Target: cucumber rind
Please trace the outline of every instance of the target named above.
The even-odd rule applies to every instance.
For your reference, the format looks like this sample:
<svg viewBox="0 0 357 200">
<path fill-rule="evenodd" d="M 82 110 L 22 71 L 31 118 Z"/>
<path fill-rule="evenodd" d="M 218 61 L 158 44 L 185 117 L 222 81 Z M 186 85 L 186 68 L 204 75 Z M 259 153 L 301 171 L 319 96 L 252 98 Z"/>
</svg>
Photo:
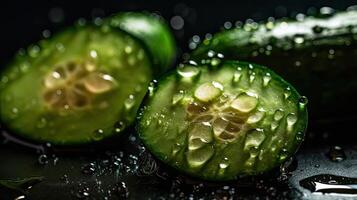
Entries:
<svg viewBox="0 0 357 200">
<path fill-rule="evenodd" d="M 176 48 L 175 41 L 171 33 L 170 29 L 163 19 L 158 16 L 155 16 L 152 14 L 144 12 L 139 13 L 135 12 L 126 12 L 113 15 L 104 22 L 115 28 L 117 28 L 130 34 L 134 37 L 137 37 L 144 45 L 147 49 L 151 57 L 154 66 L 153 67 L 154 74 L 156 77 L 167 71 L 172 65 L 176 56 Z"/>
</svg>

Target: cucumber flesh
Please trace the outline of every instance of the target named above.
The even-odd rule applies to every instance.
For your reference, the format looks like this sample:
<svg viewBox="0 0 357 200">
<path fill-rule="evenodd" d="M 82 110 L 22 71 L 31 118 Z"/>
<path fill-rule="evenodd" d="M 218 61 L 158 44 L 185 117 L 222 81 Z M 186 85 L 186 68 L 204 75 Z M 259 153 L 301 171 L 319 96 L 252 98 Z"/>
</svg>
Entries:
<svg viewBox="0 0 357 200">
<path fill-rule="evenodd" d="M 217 65 L 180 65 L 177 70 L 172 72 L 160 80 L 148 95 L 139 115 L 137 130 L 144 143 L 152 153 L 164 162 L 177 169 L 193 176 L 208 180 L 231 180 L 241 176 L 256 175 L 269 171 L 280 164 L 295 153 L 303 138 L 307 123 L 306 98 L 299 95 L 293 87 L 272 71 L 264 67 L 247 63 L 234 61 L 224 61 Z"/>
<path fill-rule="evenodd" d="M 113 135 L 120 134 L 134 120 L 135 116 L 152 76 L 150 57 L 139 41 L 125 32 L 110 27 L 85 25 L 73 27 L 57 34 L 52 38 L 41 41 L 36 45 L 31 46 L 26 52 L 21 51 L 10 65 L 0 74 L 0 119 L 10 131 L 34 141 L 47 142 L 63 145 L 87 143 L 101 140 Z"/>
</svg>

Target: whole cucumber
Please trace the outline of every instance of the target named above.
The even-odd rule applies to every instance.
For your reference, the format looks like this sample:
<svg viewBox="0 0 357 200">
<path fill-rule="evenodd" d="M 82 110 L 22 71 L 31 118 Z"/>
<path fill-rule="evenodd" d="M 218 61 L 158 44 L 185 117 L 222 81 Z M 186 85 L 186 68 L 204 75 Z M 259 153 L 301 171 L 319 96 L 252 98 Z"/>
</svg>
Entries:
<svg viewBox="0 0 357 200">
<path fill-rule="evenodd" d="M 357 80 L 355 77 L 357 70 L 357 10 L 352 10 L 341 12 L 327 16 L 321 16 L 317 17 L 309 16 L 299 20 L 290 20 L 286 19 L 278 20 L 269 20 L 265 23 L 247 23 L 242 26 L 230 30 L 226 30 L 216 34 L 213 38 L 204 40 L 202 44 L 192 53 L 191 58 L 199 62 L 206 57 L 214 56 L 214 54 L 221 53 L 228 59 L 234 59 L 252 62 L 271 67 L 275 71 L 287 80 L 308 97 L 310 106 L 310 116 L 313 121 L 320 121 L 342 119 L 353 119 L 357 112 L 357 107 L 349 106 L 354 104 L 354 98 L 357 94 Z"/>
</svg>

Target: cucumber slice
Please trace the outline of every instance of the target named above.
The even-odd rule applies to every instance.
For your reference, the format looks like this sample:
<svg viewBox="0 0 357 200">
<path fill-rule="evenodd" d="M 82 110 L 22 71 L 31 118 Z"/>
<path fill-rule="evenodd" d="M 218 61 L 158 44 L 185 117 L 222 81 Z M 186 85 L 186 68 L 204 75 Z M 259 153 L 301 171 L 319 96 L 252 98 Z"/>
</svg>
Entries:
<svg viewBox="0 0 357 200">
<path fill-rule="evenodd" d="M 330 121 L 335 121 L 340 118 L 353 120 L 356 115 L 357 107 L 344 106 L 354 104 L 354 98 L 357 94 L 357 82 L 354 75 L 357 71 L 356 65 L 357 59 L 357 10 L 351 10 L 344 12 L 339 12 L 330 16 L 319 17 L 307 16 L 303 19 L 295 20 L 288 19 L 272 20 L 270 19 L 263 23 L 248 23 L 244 24 L 240 27 L 229 30 L 225 30 L 216 34 L 210 39 L 205 40 L 197 49 L 193 51 L 191 58 L 199 62 L 204 59 L 217 53 L 222 53 L 226 59 L 238 60 L 256 63 L 270 67 L 292 84 L 309 98 L 311 119 L 315 122 Z M 343 97 L 343 103 L 341 103 L 341 97 Z"/>
<path fill-rule="evenodd" d="M 20 51 L 16 58 L 0 76 L 0 117 L 2 122 L 13 132 L 32 140 L 63 145 L 85 143 L 101 140 L 110 136 L 121 133 L 134 119 L 139 106 L 146 92 L 148 84 L 152 78 L 151 61 L 147 52 L 140 41 L 125 32 L 109 26 L 95 26 L 88 25 L 74 27 L 57 34 L 53 38 L 41 41 L 36 45 L 29 47 L 28 51 Z"/>
<path fill-rule="evenodd" d="M 127 13 L 122 13 L 111 16 L 106 22 L 113 27 L 117 27 L 125 31 L 138 38 L 145 44 L 148 49 L 151 56 L 154 67 L 154 71 L 157 76 L 168 70 L 172 65 L 176 56 L 176 47 L 174 39 L 169 28 L 166 24 L 163 19 L 158 16 L 151 15 L 147 13 L 143 13 L 125 12 Z"/>
<path fill-rule="evenodd" d="M 241 176 L 256 175 L 269 171 L 283 162 L 295 153 L 303 139 L 307 123 L 306 98 L 299 95 L 293 87 L 272 71 L 264 67 L 247 63 L 234 61 L 225 61 L 216 66 L 206 65 L 197 66 L 189 65 L 182 65 L 176 70 L 160 80 L 155 88 L 150 88 L 150 92 L 139 114 L 137 129 L 141 138 L 150 151 L 161 160 L 171 166 L 183 172 L 199 178 L 210 180 L 231 180 Z"/>
</svg>

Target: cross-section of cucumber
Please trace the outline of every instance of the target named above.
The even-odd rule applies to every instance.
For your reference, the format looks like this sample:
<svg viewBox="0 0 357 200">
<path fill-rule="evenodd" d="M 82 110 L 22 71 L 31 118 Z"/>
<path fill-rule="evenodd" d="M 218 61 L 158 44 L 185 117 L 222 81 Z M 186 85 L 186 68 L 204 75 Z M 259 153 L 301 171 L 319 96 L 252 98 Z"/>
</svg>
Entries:
<svg viewBox="0 0 357 200">
<path fill-rule="evenodd" d="M 121 133 L 134 119 L 139 106 L 146 92 L 149 83 L 153 76 L 153 67 L 152 56 L 145 44 L 127 31 L 122 31 L 118 28 L 106 24 L 101 26 L 87 25 L 78 25 L 55 35 L 51 38 L 43 40 L 25 50 L 20 51 L 14 60 L 0 75 L 0 120 L 12 133 L 16 133 L 26 138 L 38 141 L 64 145 L 85 143 L 101 140 L 110 136 Z"/>
<path fill-rule="evenodd" d="M 198 66 L 182 65 L 175 71 L 158 81 L 157 87 L 151 89 L 140 113 L 137 129 L 141 138 L 151 152 L 162 161 L 179 170 L 196 177 L 209 180 L 231 180 L 241 176 L 256 175 L 266 172 L 278 166 L 288 158 L 294 154 L 302 141 L 307 124 L 306 98 L 302 96 L 288 83 L 272 71 L 264 67 L 247 63 L 234 61 L 224 61 L 218 66 L 214 67 L 206 65 Z"/>
</svg>

